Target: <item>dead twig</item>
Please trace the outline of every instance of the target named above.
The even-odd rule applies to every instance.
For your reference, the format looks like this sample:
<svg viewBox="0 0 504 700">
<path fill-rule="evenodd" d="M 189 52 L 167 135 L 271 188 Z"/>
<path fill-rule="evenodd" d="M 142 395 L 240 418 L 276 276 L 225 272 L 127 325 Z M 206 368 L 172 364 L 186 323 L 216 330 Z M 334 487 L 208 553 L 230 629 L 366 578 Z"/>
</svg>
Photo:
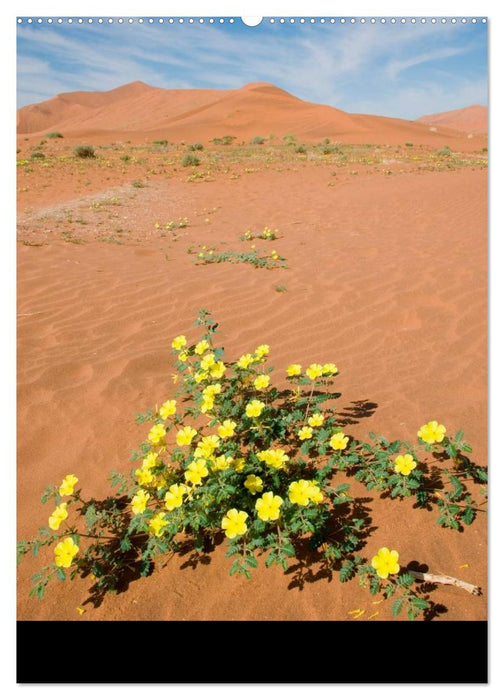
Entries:
<svg viewBox="0 0 504 700">
<path fill-rule="evenodd" d="M 483 595 L 480 587 L 474 585 L 453 577 L 445 575 L 439 575 L 419 572 L 411 570 L 407 571 L 418 580 L 434 583 L 437 583 L 451 585 L 462 588 L 472 594 L 478 596 Z"/>
</svg>

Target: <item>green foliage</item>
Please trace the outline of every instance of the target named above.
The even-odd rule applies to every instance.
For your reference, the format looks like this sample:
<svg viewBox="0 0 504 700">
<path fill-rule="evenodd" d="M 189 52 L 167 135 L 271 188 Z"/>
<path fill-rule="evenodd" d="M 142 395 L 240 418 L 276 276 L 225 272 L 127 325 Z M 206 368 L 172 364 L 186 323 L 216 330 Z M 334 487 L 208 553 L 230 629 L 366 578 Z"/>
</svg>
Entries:
<svg viewBox="0 0 504 700">
<path fill-rule="evenodd" d="M 213 141 L 214 145 L 231 145 L 232 143 L 236 138 L 235 136 L 225 135 L 227 136 L 213 138 Z"/>
<path fill-rule="evenodd" d="M 134 188 L 143 188 L 147 187 L 147 184 L 140 180 L 136 180 L 131 183 Z"/>
<path fill-rule="evenodd" d="M 50 132 L 45 135 L 49 138 L 63 138 L 63 134 L 61 132 L 57 131 L 53 132 Z"/>
<path fill-rule="evenodd" d="M 74 156 L 84 159 L 87 158 L 95 158 L 95 150 L 93 146 L 89 145 L 79 145 L 74 147 L 73 152 Z"/>
<path fill-rule="evenodd" d="M 189 145 L 188 148 L 189 151 L 200 151 L 204 149 L 203 144 L 199 143 L 201 142 L 196 142 L 194 143 Z"/>
<path fill-rule="evenodd" d="M 150 576 L 160 558 L 181 548 L 181 537 L 196 560 L 224 534 L 227 542 L 227 555 L 231 560 L 230 573 L 250 577 L 261 561 L 266 566 L 279 565 L 286 572 L 307 547 L 329 574 L 335 569 L 342 584 L 356 577 L 360 585 L 392 602 L 392 614 L 414 619 L 428 608 L 429 602 L 416 586 L 414 576 L 402 566 L 388 563 L 380 542 L 376 544 L 378 562 L 368 562 L 358 555 L 372 531 L 370 513 L 351 493 L 352 478 L 390 498 L 408 498 L 427 507 L 441 500 L 441 525 L 453 527 L 452 522 L 469 526 L 477 513 L 465 482 L 471 477 L 476 480 L 479 468 L 461 458 L 461 450 L 471 451 L 461 432 L 435 445 L 436 453 L 442 452 L 454 465 L 432 476 L 427 463 L 421 463 L 409 443 L 371 434 L 362 442 L 345 435 L 339 421 L 338 394 L 333 387 L 339 370 L 331 363 L 310 365 L 304 373 L 298 365 L 290 365 L 282 387 L 272 384 L 273 367 L 268 364 L 269 346 L 263 344 L 234 360 L 225 361 L 225 349 L 215 342 L 219 326 L 206 308 L 197 316 L 198 341 L 179 335 L 171 343 L 177 377 L 176 393 L 163 404 L 136 415 L 138 425 L 149 424 L 147 435 L 133 454 L 129 473 L 112 472 L 110 482 L 116 494 L 103 500 L 82 497 L 80 489 L 68 488 L 68 474 L 60 486 L 48 486 L 41 497 L 44 504 L 52 500 L 55 508 L 46 526 L 33 539 L 17 543 L 18 560 L 30 552 L 36 557 L 41 547 L 54 547 L 55 561 L 33 577 L 32 595 L 42 598 L 50 580 L 89 576 L 95 598 L 118 589 L 128 571 L 140 576 Z M 407 453 L 419 461 L 407 468 L 408 474 L 397 473 L 395 456 Z M 380 566 L 388 566 L 385 577 Z"/>
<path fill-rule="evenodd" d="M 294 148 L 294 152 L 296 153 L 305 154 L 307 153 L 307 147 L 303 144 L 299 144 Z"/>
<path fill-rule="evenodd" d="M 182 160 L 181 163 L 183 167 L 195 166 L 199 165 L 201 161 L 200 160 L 197 156 L 192 153 L 187 153 Z"/>
<path fill-rule="evenodd" d="M 243 263 L 250 264 L 257 268 L 265 268 L 270 269 L 280 267 L 287 268 L 286 259 L 274 251 L 268 255 L 265 250 L 257 250 L 255 249 L 245 253 L 229 250 L 219 251 L 202 246 L 199 251 L 195 251 L 192 247 L 187 250 L 188 254 L 193 255 L 193 259 L 196 264 L 207 264 L 227 262 L 233 264 Z"/>
<path fill-rule="evenodd" d="M 165 139 L 161 139 L 163 140 L 155 140 L 153 141 L 153 145 L 165 147 L 168 146 L 168 141 Z"/>
<path fill-rule="evenodd" d="M 33 159 L 43 159 L 46 157 L 44 153 L 40 151 L 36 151 L 32 153 L 30 157 Z"/>
<path fill-rule="evenodd" d="M 266 139 L 263 137 L 259 136 L 254 136 L 251 140 L 250 144 L 259 145 L 265 144 L 264 143 Z"/>
</svg>

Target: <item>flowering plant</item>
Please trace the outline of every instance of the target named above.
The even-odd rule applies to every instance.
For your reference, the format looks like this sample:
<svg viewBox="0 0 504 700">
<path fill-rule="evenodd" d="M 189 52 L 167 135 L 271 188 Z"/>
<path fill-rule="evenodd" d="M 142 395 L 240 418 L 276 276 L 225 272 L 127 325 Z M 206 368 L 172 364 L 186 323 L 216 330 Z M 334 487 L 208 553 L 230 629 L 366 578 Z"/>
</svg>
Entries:
<svg viewBox="0 0 504 700">
<path fill-rule="evenodd" d="M 210 543 L 227 539 L 227 555 L 232 561 L 229 573 L 249 576 L 262 558 L 266 566 L 278 563 L 286 571 L 302 545 L 319 554 L 324 568 L 338 571 L 342 583 L 356 576 L 374 595 L 383 589 L 386 598 L 398 594 L 393 609 L 397 614 L 404 603 L 412 618 L 428 605 L 411 588 L 415 578 L 405 570 L 401 574 L 397 551 L 381 546 L 369 565 L 358 553 L 370 532 L 369 522 L 360 516 L 348 482 L 342 477 L 350 477 L 393 498 L 412 498 L 418 507 L 439 507 L 439 525 L 459 530 L 473 522 L 477 508 L 467 487 L 467 481 L 486 482 L 486 471 L 470 462 L 462 453 L 472 451 L 461 431 L 451 438 L 443 426 L 432 420 L 418 430 L 418 445 L 371 434 L 369 441 L 361 442 L 345 434 L 337 409 L 339 394 L 332 389 L 339 370 L 333 362 L 315 362 L 304 368 L 296 362 L 286 367 L 283 389 L 271 382 L 272 367 L 268 365 L 269 345 L 262 344 L 231 362 L 224 362 L 224 348 L 213 343 L 217 327 L 207 310 L 201 310 L 196 323 L 204 331 L 199 339 L 191 343 L 181 333 L 171 341 L 179 390 L 160 406 L 137 416 L 137 423 L 151 423 L 146 437 L 132 457 L 135 464 L 128 475 L 113 472 L 110 480 L 117 494 L 101 502 L 82 499 L 76 475 L 65 475 L 60 486 L 46 489 L 41 501 L 53 498 L 56 507 L 35 539 L 18 544 L 19 555 L 55 544 L 54 563 L 35 576 L 33 592 L 41 598 L 50 579 L 89 573 L 98 591 L 116 590 L 125 567 L 137 566 L 141 575 L 149 575 L 160 557 L 188 543 L 198 553 Z M 420 461 L 418 448 L 441 453 L 454 464 L 444 470 L 446 489 L 438 482 L 432 487 L 428 465 Z"/>
</svg>

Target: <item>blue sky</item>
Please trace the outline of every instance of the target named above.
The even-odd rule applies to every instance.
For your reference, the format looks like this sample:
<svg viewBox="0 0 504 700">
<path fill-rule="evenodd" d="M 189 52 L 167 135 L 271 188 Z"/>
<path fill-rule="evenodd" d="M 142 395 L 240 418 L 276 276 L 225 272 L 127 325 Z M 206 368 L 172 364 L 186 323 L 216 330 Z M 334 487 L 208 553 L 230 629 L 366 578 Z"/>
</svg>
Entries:
<svg viewBox="0 0 504 700">
<path fill-rule="evenodd" d="M 307 101 L 328 104 L 349 112 L 376 114 L 411 119 L 427 114 L 459 108 L 473 104 L 487 104 L 487 25 L 482 23 L 421 23 L 369 23 L 331 22 L 299 23 L 270 23 L 267 17 L 257 28 L 246 27 L 238 17 L 234 23 L 185 22 L 142 24 L 137 22 L 78 24 L 75 17 L 73 24 L 23 23 L 17 27 L 17 79 L 18 107 L 50 98 L 59 93 L 77 90 L 107 90 L 138 79 L 159 88 L 238 88 L 250 81 L 268 81 Z"/>
</svg>

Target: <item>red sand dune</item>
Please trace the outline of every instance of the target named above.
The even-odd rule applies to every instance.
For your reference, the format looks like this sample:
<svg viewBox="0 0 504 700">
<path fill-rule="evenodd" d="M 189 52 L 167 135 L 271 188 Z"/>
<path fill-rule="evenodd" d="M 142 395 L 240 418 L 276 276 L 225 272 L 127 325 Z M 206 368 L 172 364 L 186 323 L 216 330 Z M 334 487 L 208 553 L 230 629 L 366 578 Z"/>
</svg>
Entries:
<svg viewBox="0 0 504 700">
<path fill-rule="evenodd" d="M 419 117 L 416 121 L 422 123 L 438 126 L 444 128 L 448 128 L 455 129 L 460 131 L 481 134 L 488 132 L 488 107 L 480 105 L 473 105 L 465 108 Z"/>
<path fill-rule="evenodd" d="M 206 140 L 227 134 L 246 140 L 258 135 L 263 136 L 293 134 L 300 140 L 313 142 L 326 137 L 336 141 L 355 143 L 402 143 L 409 141 L 418 144 L 437 146 L 445 144 L 448 137 L 452 147 L 462 150 L 475 145 L 467 142 L 466 136 L 450 129 L 448 124 L 434 132 L 421 122 L 368 115 L 351 114 L 329 106 L 306 102 L 268 83 L 251 83 L 238 90 L 189 89 L 173 90 L 151 87 L 141 82 L 136 82 L 105 92 L 76 92 L 62 94 L 42 103 L 23 107 L 18 111 L 17 129 L 20 136 L 58 130 L 69 138 L 93 138 L 97 143 L 126 138 L 137 141 L 153 138 Z"/>
</svg>

